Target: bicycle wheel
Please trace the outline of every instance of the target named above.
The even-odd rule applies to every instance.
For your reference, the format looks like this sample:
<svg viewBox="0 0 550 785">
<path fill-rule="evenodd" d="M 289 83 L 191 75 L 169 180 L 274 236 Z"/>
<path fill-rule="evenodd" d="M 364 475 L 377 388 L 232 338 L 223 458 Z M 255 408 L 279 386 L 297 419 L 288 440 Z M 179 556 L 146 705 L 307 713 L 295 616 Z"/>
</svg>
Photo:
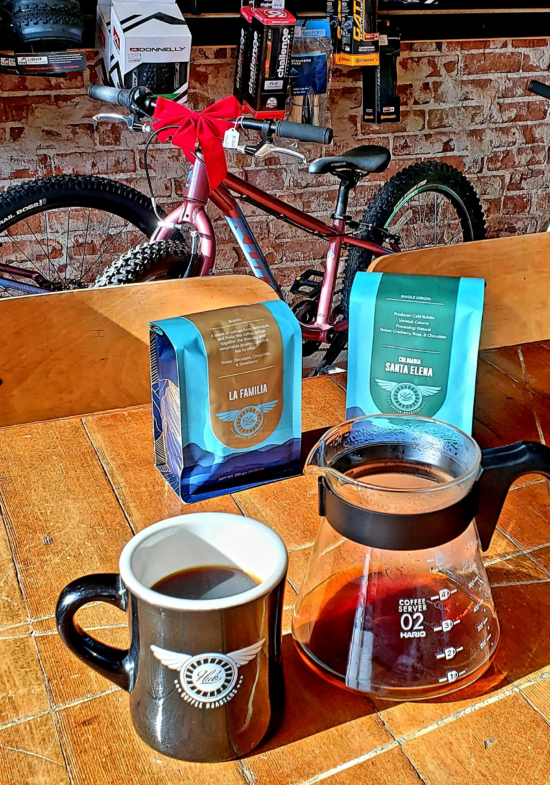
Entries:
<svg viewBox="0 0 550 785">
<path fill-rule="evenodd" d="M 453 166 L 439 162 L 424 162 L 405 168 L 389 180 L 376 195 L 361 219 L 362 230 L 359 237 L 387 246 L 392 236 L 402 251 L 480 240 L 485 238 L 485 221 L 482 207 L 475 190 L 469 180 Z M 342 294 L 342 309 L 348 319 L 351 288 L 356 273 L 367 269 L 374 257 L 374 253 L 354 247 L 349 254 L 344 274 Z"/>
<path fill-rule="evenodd" d="M 158 241 L 142 244 L 130 250 L 118 258 L 97 277 L 94 286 L 99 287 L 124 284 L 146 280 L 185 277 L 198 274 L 198 270 L 191 272 L 189 268 L 191 260 L 190 246 L 182 233 L 178 233 L 179 239 L 175 240 Z"/>
<path fill-rule="evenodd" d="M 0 197 L 0 298 L 88 287 L 93 285 L 98 275 L 124 253 L 150 237 L 158 223 L 149 198 L 129 186 L 102 177 L 63 175 L 39 179 L 7 190 Z"/>
</svg>

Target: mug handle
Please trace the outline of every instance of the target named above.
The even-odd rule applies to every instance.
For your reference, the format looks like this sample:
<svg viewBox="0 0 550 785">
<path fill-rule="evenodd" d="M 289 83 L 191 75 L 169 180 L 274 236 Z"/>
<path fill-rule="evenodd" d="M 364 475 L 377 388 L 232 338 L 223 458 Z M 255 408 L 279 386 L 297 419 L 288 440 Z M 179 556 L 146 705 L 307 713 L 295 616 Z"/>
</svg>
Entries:
<svg viewBox="0 0 550 785">
<path fill-rule="evenodd" d="M 518 442 L 507 446 L 485 450 L 482 454 L 482 474 L 479 481 L 479 504 L 476 522 L 483 551 L 489 548 L 502 508 L 511 485 L 521 476 L 532 473 L 550 478 L 550 448 L 537 442 Z"/>
<path fill-rule="evenodd" d="M 96 671 L 122 688 L 129 691 L 131 684 L 131 677 L 134 669 L 130 659 L 130 650 L 123 650 L 106 645 L 87 634 L 74 619 L 75 614 L 84 605 L 97 601 L 109 603 L 123 611 L 127 610 L 127 593 L 117 573 L 105 573 L 82 577 L 68 584 L 61 593 L 56 608 L 56 622 L 59 634 L 65 645 L 80 659 Z"/>
</svg>

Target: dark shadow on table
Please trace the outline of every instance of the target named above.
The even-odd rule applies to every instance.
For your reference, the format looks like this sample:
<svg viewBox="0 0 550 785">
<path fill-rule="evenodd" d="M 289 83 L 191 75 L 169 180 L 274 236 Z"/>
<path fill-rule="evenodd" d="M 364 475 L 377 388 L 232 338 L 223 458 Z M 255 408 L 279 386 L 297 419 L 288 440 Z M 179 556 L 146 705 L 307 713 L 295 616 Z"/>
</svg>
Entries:
<svg viewBox="0 0 550 785">
<path fill-rule="evenodd" d="M 550 607 L 550 582 L 499 587 L 494 590 L 497 613 L 501 626 L 501 641 L 493 663 L 485 674 L 476 682 L 468 687 L 444 697 L 429 700 L 430 703 L 443 703 L 462 702 L 487 696 L 545 667 L 550 665 L 550 624 L 545 624 L 545 609 Z M 252 754 L 256 755 L 287 745 L 337 726 L 376 713 L 376 708 L 370 699 L 331 685 L 306 666 L 299 655 L 291 637 L 287 634 L 283 641 L 283 657 L 286 693 L 286 706 L 281 725 L 271 738 Z M 395 704 L 376 700 L 376 706 L 380 711 Z"/>
</svg>

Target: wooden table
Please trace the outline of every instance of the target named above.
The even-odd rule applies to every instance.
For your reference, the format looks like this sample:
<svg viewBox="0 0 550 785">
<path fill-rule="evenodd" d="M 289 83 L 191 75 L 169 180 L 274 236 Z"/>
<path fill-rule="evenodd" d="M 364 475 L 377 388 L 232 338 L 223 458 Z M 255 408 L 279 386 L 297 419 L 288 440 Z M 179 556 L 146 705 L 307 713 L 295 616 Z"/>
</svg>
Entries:
<svg viewBox="0 0 550 785">
<path fill-rule="evenodd" d="M 537 477 L 525 477 L 510 494 L 486 562 L 502 627 L 502 640 L 493 666 L 475 686 L 453 696 L 418 704 L 383 704 L 329 686 L 301 664 L 288 633 L 292 610 L 318 526 L 315 480 L 302 477 L 188 507 L 182 505 L 152 466 L 151 417 L 149 406 L 0 429 L 0 502 L 4 526 L 0 530 L 0 783 L 95 784 L 111 783 L 217 785 L 312 785 L 319 782 L 405 785 L 550 784 L 550 499 L 545 482 Z M 131 729 L 127 695 L 78 661 L 60 642 L 53 617 L 57 595 L 67 582 L 85 573 L 116 571 L 119 553 L 132 534 L 157 521 L 189 510 L 221 510 L 248 515 L 269 524 L 284 537 L 291 556 L 286 597 L 284 659 L 288 698 L 284 723 L 271 741 L 243 760 L 219 765 L 190 764 L 166 758 L 145 746 Z M 550 343 L 488 351 L 480 362 L 475 434 L 484 448 L 519 439 L 550 440 Z M 304 430 L 335 424 L 345 418 L 344 376 L 307 380 L 304 384 Z M 107 643 L 125 647 L 127 635 L 124 615 L 100 603 L 80 612 L 81 622 Z"/>
</svg>

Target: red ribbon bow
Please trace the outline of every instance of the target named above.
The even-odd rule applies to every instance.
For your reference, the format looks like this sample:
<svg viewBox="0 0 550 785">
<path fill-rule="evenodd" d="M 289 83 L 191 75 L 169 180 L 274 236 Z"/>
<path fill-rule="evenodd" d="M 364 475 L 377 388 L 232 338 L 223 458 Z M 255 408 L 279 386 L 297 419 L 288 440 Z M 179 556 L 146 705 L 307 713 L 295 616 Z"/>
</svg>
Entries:
<svg viewBox="0 0 550 785">
<path fill-rule="evenodd" d="M 223 136 L 228 129 L 234 126 L 230 119 L 235 119 L 243 114 L 243 108 L 235 97 L 231 96 L 213 104 L 201 112 L 195 112 L 176 102 L 160 97 L 158 99 L 153 117 L 155 130 L 172 125 L 179 125 L 179 130 L 164 130 L 159 133 L 160 140 L 164 142 L 172 134 L 172 143 L 180 147 L 192 164 L 195 160 L 195 150 L 197 141 L 199 142 L 205 164 L 211 191 L 216 189 L 227 175 L 227 167 L 223 145 Z"/>
</svg>

